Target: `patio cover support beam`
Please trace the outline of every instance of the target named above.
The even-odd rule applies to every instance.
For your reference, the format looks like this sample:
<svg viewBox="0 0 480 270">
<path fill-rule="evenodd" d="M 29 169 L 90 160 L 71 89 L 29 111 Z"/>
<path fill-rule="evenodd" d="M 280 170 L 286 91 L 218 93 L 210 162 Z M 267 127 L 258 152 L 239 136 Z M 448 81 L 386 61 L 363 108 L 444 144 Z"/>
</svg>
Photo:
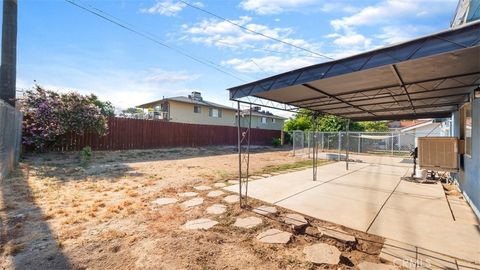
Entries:
<svg viewBox="0 0 480 270">
<path fill-rule="evenodd" d="M 459 74 L 450 76 L 446 76 L 434 78 L 433 79 L 413 81 L 406 84 L 404 85 L 407 86 L 414 85 L 442 80 L 446 80 L 464 77 L 476 75 L 480 75 L 480 72 L 471 72 L 469 73 Z M 395 85 L 391 85 L 371 88 L 359 89 L 341 93 L 336 95 L 337 97 L 341 97 L 347 95 L 353 94 L 370 92 L 374 91 L 385 90 L 389 88 L 396 87 L 400 86 L 397 84 L 393 84 Z M 292 104 L 321 99 L 327 99 L 330 97 L 318 97 L 314 98 L 310 98 L 290 101 L 287 103 Z M 465 85 L 466 88 L 469 85 Z M 436 89 L 431 89 L 434 90 L 438 90 Z"/>
<path fill-rule="evenodd" d="M 401 76 L 400 75 L 397 68 L 395 64 L 392 64 L 391 67 L 394 75 L 398 81 L 400 86 L 406 94 L 409 101 L 411 105 L 411 109 L 413 110 L 414 114 L 416 114 L 415 106 L 413 104 L 412 100 L 408 91 Z"/>
<path fill-rule="evenodd" d="M 407 95 L 405 93 L 397 94 L 383 93 L 377 95 L 354 99 L 349 99 L 348 102 L 355 102 L 368 101 L 378 99 L 393 97 L 403 97 Z M 413 92 L 409 94 L 414 95 L 428 93 L 432 91 L 441 91 L 461 89 L 463 88 L 480 86 L 480 84 L 469 84 L 467 85 L 454 87 L 438 88 L 432 89 Z M 315 102 L 298 104 L 296 104 L 300 106 L 304 105 L 313 106 L 327 106 L 333 105 L 344 104 L 341 102 L 330 102 L 332 103 L 326 102 L 319 101 Z M 391 103 L 399 103 L 396 101 L 388 101 L 390 102 L 374 103 L 369 103 L 368 105 L 388 104 Z M 427 99 L 431 99 L 431 97 L 426 98 L 416 98 L 418 99 L 413 98 L 412 101 Z M 447 95 L 445 96 L 436 96 L 439 98 L 452 96 L 451 95 Z M 467 95 L 468 93 L 462 94 L 455 94 L 458 95 Z M 344 106 L 340 108 L 345 108 Z M 358 105 L 361 106 L 363 105 Z"/>
<path fill-rule="evenodd" d="M 333 95 L 327 93 L 319 89 L 307 84 L 301 84 L 304 86 L 312 90 L 320 93 L 326 96 L 328 96 L 339 101 L 349 105 L 352 107 L 370 114 L 374 116 L 376 116 L 376 115 L 368 111 L 361 108 L 346 101 Z"/>
<path fill-rule="evenodd" d="M 428 105 L 416 106 L 417 109 L 430 108 L 446 107 L 453 106 L 458 107 L 458 103 L 456 102 L 452 103 L 452 102 L 448 103 L 432 104 Z M 411 108 L 409 107 L 401 107 L 399 108 L 393 107 L 389 108 L 388 108 L 376 110 L 371 110 L 371 112 L 378 113 L 391 111 L 396 110 L 407 110 Z M 356 114 L 360 113 L 358 112 L 347 112 L 345 113 L 336 113 L 336 115 L 342 116 Z"/>
</svg>

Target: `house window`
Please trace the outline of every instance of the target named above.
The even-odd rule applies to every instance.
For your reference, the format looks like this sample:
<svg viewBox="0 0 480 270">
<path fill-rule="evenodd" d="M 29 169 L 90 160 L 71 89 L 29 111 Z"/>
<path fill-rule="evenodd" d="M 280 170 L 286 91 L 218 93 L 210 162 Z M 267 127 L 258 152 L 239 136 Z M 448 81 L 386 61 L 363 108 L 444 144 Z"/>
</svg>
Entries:
<svg viewBox="0 0 480 270">
<path fill-rule="evenodd" d="M 272 118 L 272 123 L 276 123 L 276 119 L 274 118 Z"/>
<path fill-rule="evenodd" d="M 261 119 L 261 123 L 264 124 L 268 123 L 267 122 L 267 118 L 266 117 L 262 117 Z"/>
<path fill-rule="evenodd" d="M 467 103 L 461 108 L 462 118 L 462 129 L 463 137 L 465 141 L 465 147 L 464 151 L 466 155 L 471 156 L 472 156 L 472 120 L 471 107 L 471 103 Z"/>
<path fill-rule="evenodd" d="M 193 112 L 194 110 L 194 113 L 201 113 L 201 106 L 199 106 L 195 105 L 194 108 Z"/>
<path fill-rule="evenodd" d="M 222 113 L 221 109 L 214 108 L 210 108 L 209 111 L 209 116 L 212 117 L 216 118 L 220 118 L 222 117 Z"/>
</svg>

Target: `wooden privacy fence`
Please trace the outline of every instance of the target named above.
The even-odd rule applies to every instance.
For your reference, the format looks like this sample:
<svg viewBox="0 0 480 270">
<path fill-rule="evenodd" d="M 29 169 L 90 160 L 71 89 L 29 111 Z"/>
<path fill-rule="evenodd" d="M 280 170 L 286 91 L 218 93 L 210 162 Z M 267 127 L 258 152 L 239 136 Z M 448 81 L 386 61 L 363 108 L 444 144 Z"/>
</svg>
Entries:
<svg viewBox="0 0 480 270">
<path fill-rule="evenodd" d="M 131 119 L 121 118 L 111 118 L 107 121 L 109 130 L 107 135 L 103 136 L 87 133 L 82 135 L 74 134 L 69 136 L 57 147 L 53 150 L 60 151 L 77 151 L 86 146 L 90 146 L 94 150 L 116 150 L 139 149 L 147 149 L 177 147 L 191 147 L 221 145 L 237 145 L 237 136 L 238 132 L 237 127 L 177 123 L 154 120 Z M 273 138 L 281 138 L 281 131 L 277 130 L 252 129 L 251 134 L 251 145 L 271 145 Z"/>
</svg>

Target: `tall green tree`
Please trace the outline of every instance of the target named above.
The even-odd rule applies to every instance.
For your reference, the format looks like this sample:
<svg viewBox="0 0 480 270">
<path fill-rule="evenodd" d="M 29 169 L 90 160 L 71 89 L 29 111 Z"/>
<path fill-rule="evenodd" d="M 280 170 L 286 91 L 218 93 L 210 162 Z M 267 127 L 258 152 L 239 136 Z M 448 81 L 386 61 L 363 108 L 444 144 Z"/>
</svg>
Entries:
<svg viewBox="0 0 480 270">
<path fill-rule="evenodd" d="M 298 114 L 297 114 L 291 119 L 287 120 L 284 126 L 284 131 L 288 132 L 296 130 L 313 130 L 314 126 L 312 114 L 309 110 L 304 109 L 300 109 Z M 332 132 L 345 131 L 348 121 L 347 119 L 332 115 L 324 115 L 317 118 L 318 131 L 327 132 Z M 376 121 L 372 121 L 358 122 L 350 121 L 349 130 L 352 131 L 360 131 L 375 132 L 388 131 L 388 127 L 386 122 Z"/>
</svg>

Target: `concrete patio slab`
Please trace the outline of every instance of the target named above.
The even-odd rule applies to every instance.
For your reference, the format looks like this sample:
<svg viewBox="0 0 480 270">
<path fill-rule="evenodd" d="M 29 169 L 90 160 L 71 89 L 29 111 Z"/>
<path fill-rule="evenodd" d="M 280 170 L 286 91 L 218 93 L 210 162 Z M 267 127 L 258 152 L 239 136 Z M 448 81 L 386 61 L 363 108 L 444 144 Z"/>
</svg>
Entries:
<svg viewBox="0 0 480 270">
<path fill-rule="evenodd" d="M 350 163 L 350 170 L 346 171 L 344 162 L 328 164 L 318 167 L 318 181 L 312 181 L 311 169 L 274 176 L 251 182 L 249 186 L 249 196 L 305 215 L 343 225 L 347 227 L 393 239 L 420 248 L 472 262 L 480 257 L 480 228 L 473 223 L 470 214 L 460 204 L 454 206 L 451 211 L 441 184 L 420 184 L 401 180 L 401 177 L 410 173 L 412 164 L 402 158 L 361 156 L 363 163 Z M 454 221 L 455 209 L 466 217 Z M 386 253 L 398 254 L 401 249 L 389 248 Z M 225 189 L 238 192 L 238 184 Z M 417 255 L 413 250 L 413 260 Z"/>
<path fill-rule="evenodd" d="M 364 261 L 366 262 L 362 262 L 356 266 L 360 270 L 396 270 L 400 268 L 394 265 L 380 264 Z"/>
</svg>

